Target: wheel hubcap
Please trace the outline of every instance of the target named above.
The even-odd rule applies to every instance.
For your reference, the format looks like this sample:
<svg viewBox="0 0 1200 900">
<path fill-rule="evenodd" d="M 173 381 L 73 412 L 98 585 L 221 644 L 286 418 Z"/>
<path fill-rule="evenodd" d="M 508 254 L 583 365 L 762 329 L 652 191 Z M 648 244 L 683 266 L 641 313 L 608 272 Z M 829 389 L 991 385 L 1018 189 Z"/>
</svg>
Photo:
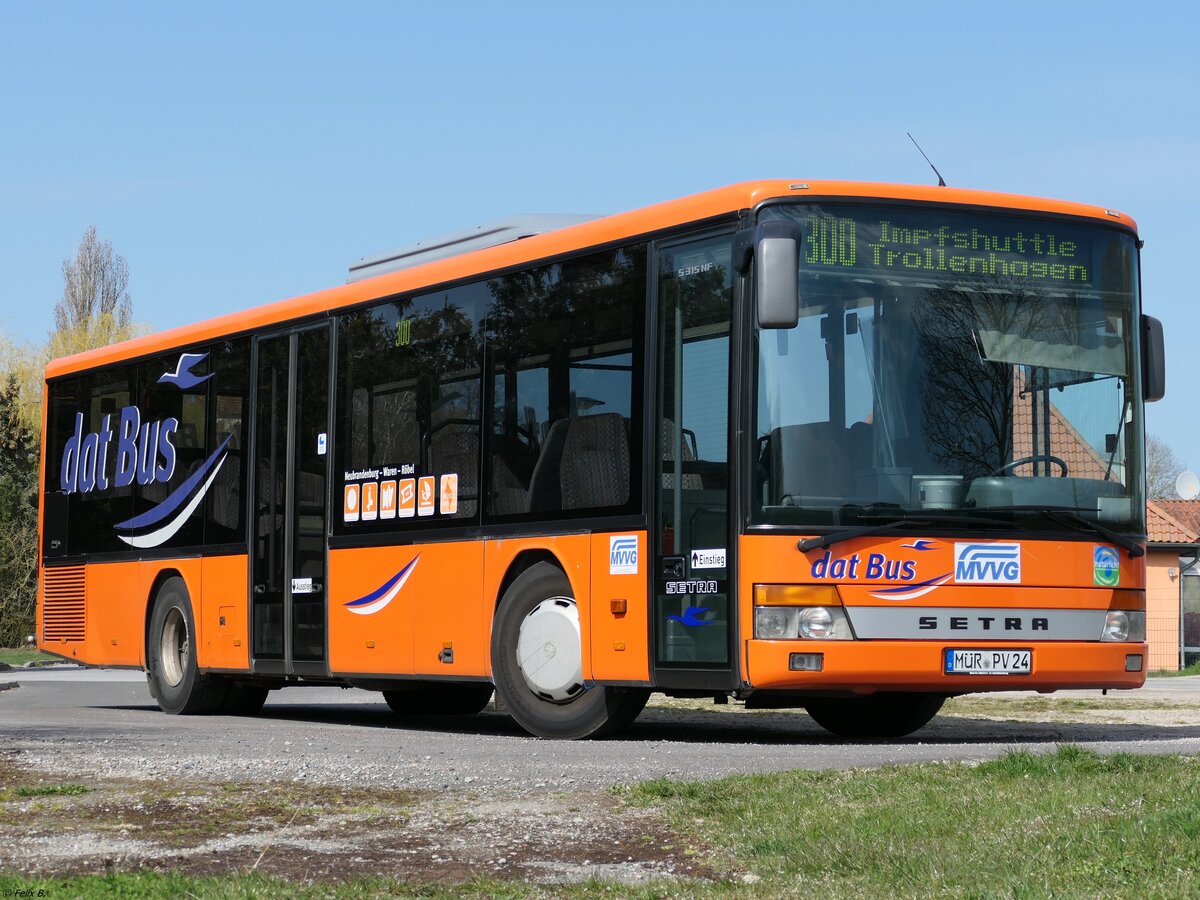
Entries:
<svg viewBox="0 0 1200 900">
<path fill-rule="evenodd" d="M 519 669 L 529 689 L 544 700 L 557 703 L 564 703 L 575 699 L 583 690 L 580 625 L 577 605 L 572 598 L 554 597 L 542 601 L 534 607 L 521 623 L 517 645 L 517 660 Z"/>
<path fill-rule="evenodd" d="M 163 677 L 171 687 L 178 686 L 182 681 L 189 662 L 190 646 L 186 622 L 179 608 L 172 608 L 168 613 L 162 632 L 160 644 L 160 658 Z"/>
</svg>

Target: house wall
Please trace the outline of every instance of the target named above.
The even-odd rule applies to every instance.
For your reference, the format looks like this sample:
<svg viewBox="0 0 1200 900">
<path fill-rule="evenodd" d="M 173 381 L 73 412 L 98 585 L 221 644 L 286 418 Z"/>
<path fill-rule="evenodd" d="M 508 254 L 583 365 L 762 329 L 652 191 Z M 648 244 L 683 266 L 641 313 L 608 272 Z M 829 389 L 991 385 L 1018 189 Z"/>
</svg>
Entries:
<svg viewBox="0 0 1200 900">
<path fill-rule="evenodd" d="M 1147 614 L 1147 639 L 1150 646 L 1150 657 L 1147 665 L 1148 671 L 1163 669 L 1177 670 L 1179 666 L 1180 592 L 1178 575 L 1172 580 L 1167 573 L 1169 568 L 1179 569 L 1179 559 L 1177 551 L 1160 551 L 1150 550 L 1146 557 Z"/>
</svg>

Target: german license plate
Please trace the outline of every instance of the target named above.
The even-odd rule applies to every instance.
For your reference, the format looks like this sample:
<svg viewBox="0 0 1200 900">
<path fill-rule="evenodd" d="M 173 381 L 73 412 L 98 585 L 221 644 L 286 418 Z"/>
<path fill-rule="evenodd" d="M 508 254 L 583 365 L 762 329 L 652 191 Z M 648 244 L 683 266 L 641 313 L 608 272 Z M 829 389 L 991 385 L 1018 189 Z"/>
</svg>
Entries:
<svg viewBox="0 0 1200 900">
<path fill-rule="evenodd" d="M 974 649 L 946 648 L 945 653 L 945 674 L 986 675 L 1022 675 L 1031 673 L 1032 651 L 1028 649 L 990 649 L 984 648 Z"/>
</svg>

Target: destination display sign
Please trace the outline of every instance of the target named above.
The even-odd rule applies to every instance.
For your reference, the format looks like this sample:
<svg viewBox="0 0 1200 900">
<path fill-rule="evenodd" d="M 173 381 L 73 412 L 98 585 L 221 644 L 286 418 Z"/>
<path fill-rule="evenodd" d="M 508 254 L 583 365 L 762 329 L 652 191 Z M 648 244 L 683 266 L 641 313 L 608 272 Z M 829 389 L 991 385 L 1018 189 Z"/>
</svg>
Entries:
<svg viewBox="0 0 1200 900">
<path fill-rule="evenodd" d="M 813 207 L 789 213 L 799 219 L 803 235 L 801 270 L 813 274 L 828 271 L 909 277 L 955 277 L 1048 285 L 1093 286 L 1101 277 L 1095 250 L 1107 251 L 1114 243 L 1106 238 L 1119 235 L 1053 220 L 966 214 L 952 212 L 873 208 L 820 209 Z"/>
</svg>

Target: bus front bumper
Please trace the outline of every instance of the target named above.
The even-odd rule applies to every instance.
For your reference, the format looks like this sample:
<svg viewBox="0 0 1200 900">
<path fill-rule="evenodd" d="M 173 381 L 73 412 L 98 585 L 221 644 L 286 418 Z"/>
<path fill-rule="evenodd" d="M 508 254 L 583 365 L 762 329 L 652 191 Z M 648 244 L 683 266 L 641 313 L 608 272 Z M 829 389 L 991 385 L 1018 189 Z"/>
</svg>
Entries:
<svg viewBox="0 0 1200 900">
<path fill-rule="evenodd" d="M 839 641 L 753 640 L 746 641 L 746 675 L 754 690 L 871 693 L 880 690 L 955 694 L 976 692 L 1026 690 L 1046 692 L 1062 689 L 1132 689 L 1144 685 L 1149 646 L 1145 643 L 969 641 L 959 642 L 863 640 Z M 945 665 L 947 649 L 1031 649 L 1031 671 L 1027 674 L 946 674 Z M 813 659 L 793 660 L 793 654 L 821 654 L 820 671 L 796 671 L 794 664 L 813 664 Z"/>
</svg>

